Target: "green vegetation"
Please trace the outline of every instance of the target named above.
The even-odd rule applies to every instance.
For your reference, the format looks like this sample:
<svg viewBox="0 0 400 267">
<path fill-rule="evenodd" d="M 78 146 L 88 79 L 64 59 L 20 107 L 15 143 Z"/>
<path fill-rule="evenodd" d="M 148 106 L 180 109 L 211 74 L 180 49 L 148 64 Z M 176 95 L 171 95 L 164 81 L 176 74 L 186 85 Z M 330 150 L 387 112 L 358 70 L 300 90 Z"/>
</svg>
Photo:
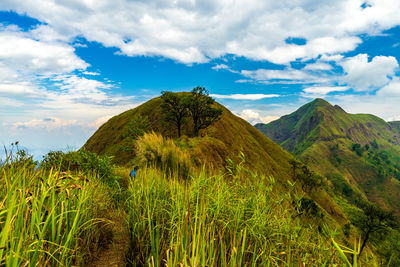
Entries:
<svg viewBox="0 0 400 267">
<path fill-rule="evenodd" d="M 165 114 L 165 120 L 174 124 L 178 132 L 178 137 L 181 137 L 181 132 L 182 124 L 186 122 L 188 117 L 191 116 L 193 128 L 192 135 L 196 138 L 199 134 L 200 130 L 205 129 L 219 120 L 222 113 L 222 109 L 213 107 L 215 101 L 209 95 L 208 90 L 203 87 L 195 87 L 190 94 L 184 93 L 174 93 L 167 91 L 162 92 L 161 98 L 163 102 L 161 106 Z"/>
<path fill-rule="evenodd" d="M 286 184 L 286 189 L 283 194 L 276 191 L 276 182 L 272 177 L 260 176 L 244 171 L 239 173 L 226 175 L 220 174 L 210 176 L 202 172 L 197 173 L 188 183 L 182 181 L 178 175 L 168 176 L 156 169 L 144 168 L 139 174 L 138 178 L 130 183 L 129 215 L 132 231 L 132 252 L 131 260 L 133 265 L 170 266 L 283 266 L 301 265 L 324 266 L 343 263 L 329 236 L 317 230 L 324 228 L 321 219 L 313 215 L 322 211 L 315 202 L 298 193 L 293 184 Z M 310 216 L 295 216 L 300 212 Z"/>
<path fill-rule="evenodd" d="M 186 120 L 188 116 L 188 111 L 186 101 L 184 96 L 179 94 L 167 91 L 163 91 L 161 97 L 163 101 L 162 107 L 165 114 L 165 119 L 174 123 L 177 129 L 179 138 L 181 135 L 181 131 L 182 125 Z"/>
<path fill-rule="evenodd" d="M 173 176 L 176 175 L 184 179 L 188 179 L 193 168 L 190 154 L 186 151 L 184 151 L 174 143 L 173 139 L 165 139 L 160 135 L 153 132 L 152 133 L 146 134 L 137 140 L 136 145 L 137 156 L 136 159 L 138 165 L 144 166 L 148 165 L 157 168 L 161 170 L 169 176 Z"/>
<path fill-rule="evenodd" d="M 187 104 L 188 111 L 193 121 L 193 136 L 198 136 L 200 130 L 206 128 L 214 123 L 219 120 L 222 113 L 222 108 L 217 108 L 211 107 L 215 102 L 209 95 L 208 91 L 203 87 L 197 87 L 192 90 L 191 95 L 185 98 L 186 106 Z"/>
<path fill-rule="evenodd" d="M 331 129 L 324 123 L 326 119 L 340 128 L 353 120 L 347 119 L 344 111 L 323 101 L 318 101 L 302 109 L 312 115 L 289 115 L 291 123 L 298 119 L 303 122 L 295 129 L 298 136 L 292 140 L 284 140 L 307 164 L 303 163 L 274 143 L 253 127 L 211 99 L 204 88 L 196 88 L 190 93 L 177 93 L 164 92 L 162 97 L 156 98 L 111 119 L 97 130 L 80 151 L 64 153 L 59 151 L 48 152 L 39 166 L 32 157 L 19 150 L 0 167 L 0 265 L 77 265 L 96 264 L 107 251 L 121 251 L 120 262 L 140 266 L 339 266 L 398 266 L 400 259 L 400 235 L 396 228 L 393 215 L 370 204 L 364 199 L 376 197 L 383 203 L 391 203 L 389 199 L 374 195 L 378 186 L 383 190 L 394 184 L 399 160 L 389 142 L 381 139 L 388 136 L 381 127 L 380 134 L 370 133 L 357 123 L 353 128 Z M 178 104 L 187 108 L 177 124 L 177 111 L 172 109 Z M 140 166 L 136 177 L 133 181 L 128 175 L 132 165 Z M 196 101 L 184 102 L 191 97 L 199 97 L 199 108 L 204 111 L 195 111 Z M 341 122 L 335 124 L 332 115 L 336 112 L 341 114 Z M 366 123 L 370 118 L 360 114 L 359 119 Z M 357 131 L 361 131 L 368 136 L 360 138 Z M 332 137 L 332 131 L 343 132 Z M 200 113 L 198 123 L 193 116 Z M 277 121 L 287 127 L 290 123 Z M 369 171 L 379 165 L 376 172 Z M 380 173 L 384 179 L 376 178 Z"/>
<path fill-rule="evenodd" d="M 180 148 L 188 151 L 196 165 L 206 164 L 209 169 L 220 169 L 225 167 L 227 157 L 237 162 L 239 153 L 241 150 L 246 158 L 245 166 L 253 171 L 273 176 L 278 180 L 286 180 L 290 178 L 291 174 L 289 161 L 294 157 L 267 138 L 247 122 L 236 116 L 223 106 L 215 102 L 212 107 L 223 110 L 220 119 L 205 129 L 200 130 L 200 137 L 187 137 L 193 135 L 193 126 L 190 117 L 181 127 L 181 138 L 177 138 L 177 128 L 166 121 L 164 116 L 165 112 L 162 107 L 163 101 L 159 96 L 135 108 L 114 117 L 100 127 L 84 146 L 85 150 L 98 154 L 112 157 L 112 163 L 124 166 L 131 166 L 137 163 L 135 142 L 125 136 L 131 118 L 144 117 L 148 118 L 149 126 L 145 132 L 154 132 L 161 135 L 165 138 L 175 138 L 174 142 Z M 121 150 L 121 147 L 130 148 Z"/>
<path fill-rule="evenodd" d="M 370 237 L 374 237 L 378 236 L 381 237 L 386 234 L 392 229 L 397 228 L 399 224 L 393 213 L 384 211 L 375 205 L 364 201 L 359 203 L 362 212 L 354 215 L 352 219 L 354 225 L 355 225 L 361 230 L 363 239 L 359 254 L 361 254 Z"/>
<path fill-rule="evenodd" d="M 398 123 L 388 123 L 381 119 L 372 115 L 362 114 L 348 114 L 338 106 L 333 106 L 321 99 L 317 99 L 299 108 L 297 111 L 267 125 L 255 125 L 258 129 L 290 151 L 294 153 L 312 169 L 325 176 L 331 181 L 335 190 L 332 194 L 339 193 L 354 204 L 354 199 L 367 199 L 385 209 L 393 209 L 399 219 L 400 216 L 400 154 Z"/>
<path fill-rule="evenodd" d="M 48 169 L 49 165 L 38 168 L 32 161 L 32 157 L 27 155 L 25 151 L 19 150 L 14 158 L 11 153 L 0 168 L 0 266 L 60 266 L 83 265 L 97 249 L 102 240 L 109 238 L 109 229 L 108 225 L 110 214 L 109 208 L 114 206 L 109 194 L 110 189 L 103 183 L 103 179 L 94 168 L 91 172 L 71 171 L 61 171 L 60 167 Z M 48 158 L 63 158 L 59 153 L 52 153 Z M 88 162 L 82 162 L 83 166 Z M 87 170 L 95 166 L 90 166 Z"/>
</svg>

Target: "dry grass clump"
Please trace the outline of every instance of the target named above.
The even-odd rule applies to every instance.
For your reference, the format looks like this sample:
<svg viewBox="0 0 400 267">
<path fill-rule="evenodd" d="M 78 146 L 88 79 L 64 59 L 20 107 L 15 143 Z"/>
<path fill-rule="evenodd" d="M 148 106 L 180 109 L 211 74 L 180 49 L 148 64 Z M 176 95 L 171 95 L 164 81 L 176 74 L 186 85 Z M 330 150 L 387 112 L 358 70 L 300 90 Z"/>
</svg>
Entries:
<svg viewBox="0 0 400 267">
<path fill-rule="evenodd" d="M 144 165 L 153 166 L 163 171 L 168 176 L 177 176 L 183 179 L 188 179 L 193 169 L 191 157 L 189 153 L 176 145 L 172 139 L 166 138 L 159 134 L 152 132 L 145 134 L 136 141 L 136 152 L 138 164 Z"/>
</svg>

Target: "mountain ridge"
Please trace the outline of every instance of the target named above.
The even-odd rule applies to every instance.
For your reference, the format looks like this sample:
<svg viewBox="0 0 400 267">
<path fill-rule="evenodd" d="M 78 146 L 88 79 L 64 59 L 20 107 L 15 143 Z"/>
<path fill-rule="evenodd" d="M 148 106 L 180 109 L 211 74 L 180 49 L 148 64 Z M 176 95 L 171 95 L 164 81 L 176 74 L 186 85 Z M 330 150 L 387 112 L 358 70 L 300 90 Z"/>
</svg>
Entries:
<svg viewBox="0 0 400 267">
<path fill-rule="evenodd" d="M 333 106 L 329 103 L 321 99 L 317 99 L 299 108 L 294 112 L 268 124 L 257 124 L 255 127 L 289 151 L 292 152 L 315 170 L 328 177 L 339 177 L 345 181 L 359 197 L 368 199 L 385 209 L 394 209 L 399 218 L 400 216 L 400 122 L 389 123 L 376 116 L 368 114 L 350 114 L 346 112 L 339 106 Z"/>
</svg>

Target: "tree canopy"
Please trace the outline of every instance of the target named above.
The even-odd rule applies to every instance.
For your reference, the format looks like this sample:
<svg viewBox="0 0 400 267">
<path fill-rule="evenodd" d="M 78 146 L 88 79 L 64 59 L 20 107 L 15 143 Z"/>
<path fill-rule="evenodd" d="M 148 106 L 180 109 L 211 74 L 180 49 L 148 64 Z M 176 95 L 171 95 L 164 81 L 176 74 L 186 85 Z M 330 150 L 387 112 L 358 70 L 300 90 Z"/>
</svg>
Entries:
<svg viewBox="0 0 400 267">
<path fill-rule="evenodd" d="M 161 97 L 163 101 L 162 107 L 167 121 L 172 122 L 176 127 L 179 138 L 181 135 L 181 130 L 183 125 L 189 116 L 192 120 L 193 124 L 193 136 L 198 136 L 199 131 L 206 128 L 219 120 L 222 113 L 222 109 L 213 107 L 215 100 L 209 96 L 208 90 L 203 87 L 195 87 L 190 94 L 180 94 L 167 91 L 163 91 Z"/>
<path fill-rule="evenodd" d="M 193 135 L 198 136 L 200 130 L 206 128 L 212 124 L 219 120 L 222 113 L 222 109 L 211 107 L 216 102 L 213 98 L 209 96 L 208 90 L 203 87 L 195 87 L 192 91 L 190 96 L 186 97 L 186 104 L 190 115 L 193 121 Z"/>
<path fill-rule="evenodd" d="M 188 111 L 187 106 L 185 102 L 184 97 L 172 92 L 168 91 L 163 91 L 161 97 L 163 101 L 162 107 L 165 114 L 165 118 L 169 121 L 173 122 L 177 128 L 178 136 L 179 137 L 181 136 L 181 132 L 182 124 L 185 122 L 188 115 Z"/>
</svg>

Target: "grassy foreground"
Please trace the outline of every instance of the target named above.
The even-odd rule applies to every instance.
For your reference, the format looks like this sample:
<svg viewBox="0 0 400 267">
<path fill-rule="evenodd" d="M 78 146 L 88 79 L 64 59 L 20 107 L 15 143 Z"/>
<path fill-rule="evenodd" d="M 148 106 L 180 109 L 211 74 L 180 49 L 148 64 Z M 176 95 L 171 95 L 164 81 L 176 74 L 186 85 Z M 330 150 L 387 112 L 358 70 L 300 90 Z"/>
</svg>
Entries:
<svg viewBox="0 0 400 267">
<path fill-rule="evenodd" d="M 22 162 L 14 162 L 0 167 L 0 266 L 60 266 L 83 265 L 90 257 L 90 253 L 96 250 L 96 246 L 106 234 L 104 226 L 110 222 L 102 216 L 111 204 L 106 187 L 99 182 L 97 175 L 82 175 L 54 170 L 36 169 Z"/>
<path fill-rule="evenodd" d="M 136 180 L 128 179 L 129 169 L 111 167 L 109 160 L 84 151 L 65 153 L 54 152 L 49 154 L 39 168 L 28 162 L 18 161 L 0 166 L 0 266 L 83 266 L 94 262 L 94 258 L 101 260 L 101 246 L 115 241 L 109 226 L 122 218 L 115 213 L 121 209 L 129 226 L 130 244 L 126 262 L 133 266 L 324 266 L 341 265 L 350 266 L 352 250 L 340 246 L 332 239 L 345 244 L 342 234 L 335 235 L 337 224 L 330 222 L 322 209 L 300 192 L 294 184 L 275 181 L 272 177 L 256 175 L 239 165 L 232 163 L 228 171 L 215 174 L 193 170 L 192 174 L 182 179 L 181 164 L 167 165 L 173 157 L 165 157 L 164 164 L 140 168 Z M 364 254 L 361 262 L 367 266 L 378 266 L 372 254 Z M 53 163 L 60 167 L 54 170 Z M 108 248 L 117 247 L 112 244 Z"/>
<path fill-rule="evenodd" d="M 190 181 L 180 181 L 175 177 L 167 177 L 159 171 L 151 168 L 141 169 L 135 181 L 131 181 L 129 189 L 128 211 L 132 234 L 132 247 L 131 264 L 135 266 L 304 266 L 329 266 L 345 263 L 333 243 L 330 235 L 319 226 L 319 221 L 306 213 L 300 214 L 302 196 L 296 194 L 293 185 L 288 184 L 285 194 L 274 191 L 274 179 L 263 176 L 250 175 L 244 179 L 233 176 L 198 174 Z"/>
</svg>

